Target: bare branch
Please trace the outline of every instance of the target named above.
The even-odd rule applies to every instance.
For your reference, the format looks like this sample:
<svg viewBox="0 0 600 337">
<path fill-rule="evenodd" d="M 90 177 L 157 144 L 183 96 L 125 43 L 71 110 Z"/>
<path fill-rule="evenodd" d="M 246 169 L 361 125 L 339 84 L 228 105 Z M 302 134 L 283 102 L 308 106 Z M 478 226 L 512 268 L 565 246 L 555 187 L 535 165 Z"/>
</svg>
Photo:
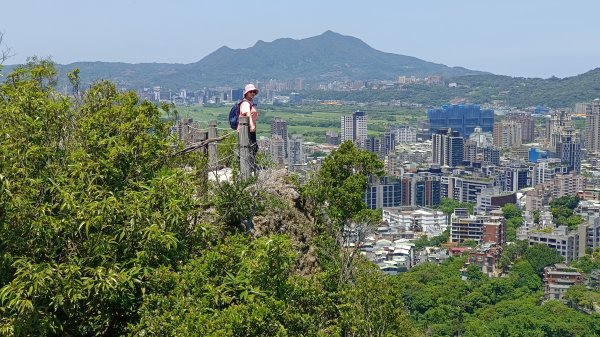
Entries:
<svg viewBox="0 0 600 337">
<path fill-rule="evenodd" d="M 3 42 L 5 32 L 0 31 L 0 65 L 1 65 L 9 58 L 13 56 L 14 56 L 14 54 L 11 49 L 4 43 Z"/>
</svg>

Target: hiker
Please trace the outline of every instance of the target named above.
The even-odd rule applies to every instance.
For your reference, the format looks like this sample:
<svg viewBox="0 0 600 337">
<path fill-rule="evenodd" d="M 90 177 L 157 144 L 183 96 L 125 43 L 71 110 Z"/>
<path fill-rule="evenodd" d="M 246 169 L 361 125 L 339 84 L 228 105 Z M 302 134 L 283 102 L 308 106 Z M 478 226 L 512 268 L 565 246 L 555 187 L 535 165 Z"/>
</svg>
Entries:
<svg viewBox="0 0 600 337">
<path fill-rule="evenodd" d="M 258 151 L 257 137 L 256 132 L 256 124 L 258 113 L 253 102 L 254 97 L 259 93 L 258 89 L 252 84 L 248 84 L 244 87 L 243 96 L 243 100 L 240 105 L 240 116 L 249 116 L 249 138 L 250 144 L 251 162 L 254 167 L 256 166 L 256 155 Z"/>
</svg>

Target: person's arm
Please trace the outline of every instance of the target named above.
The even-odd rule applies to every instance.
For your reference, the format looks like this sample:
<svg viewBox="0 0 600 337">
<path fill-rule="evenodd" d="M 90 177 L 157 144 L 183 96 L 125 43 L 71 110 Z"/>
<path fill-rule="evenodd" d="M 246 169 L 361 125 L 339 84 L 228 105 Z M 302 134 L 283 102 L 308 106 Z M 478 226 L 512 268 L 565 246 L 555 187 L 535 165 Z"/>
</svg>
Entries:
<svg viewBox="0 0 600 337">
<path fill-rule="evenodd" d="M 240 114 L 243 116 L 248 116 L 249 118 L 249 131 L 253 133 L 256 129 L 253 119 L 251 116 L 251 106 L 249 102 L 245 101 L 243 101 L 240 106 Z"/>
</svg>

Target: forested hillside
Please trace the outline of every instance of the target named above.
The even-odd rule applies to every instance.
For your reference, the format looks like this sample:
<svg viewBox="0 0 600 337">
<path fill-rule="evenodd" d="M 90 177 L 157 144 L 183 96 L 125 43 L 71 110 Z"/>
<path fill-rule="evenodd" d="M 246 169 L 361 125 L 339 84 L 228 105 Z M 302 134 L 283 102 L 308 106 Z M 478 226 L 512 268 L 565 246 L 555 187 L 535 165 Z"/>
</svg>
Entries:
<svg viewBox="0 0 600 337">
<path fill-rule="evenodd" d="M 553 77 L 548 79 L 534 78 L 524 78 L 494 75 L 479 75 L 455 77 L 446 80 L 447 84 L 455 83 L 457 87 L 450 87 L 446 85 L 428 85 L 420 84 L 408 85 L 400 88 L 354 91 L 313 91 L 304 93 L 303 97 L 308 98 L 329 100 L 333 99 L 360 102 L 372 102 L 397 100 L 409 103 L 417 103 L 427 106 L 439 106 L 450 102 L 456 99 L 478 104 L 492 103 L 512 107 L 523 108 L 539 106 L 547 106 L 553 108 L 574 108 L 576 103 L 589 102 L 600 97 L 600 67 L 586 73 L 561 79 Z"/>
<path fill-rule="evenodd" d="M 516 245 L 505 253 L 514 264 L 507 278 L 490 279 L 469 267 L 466 282 L 459 277 L 463 258 L 455 258 L 441 265 L 425 264 L 397 277 L 384 276 L 376 266 L 364 260 L 354 246 L 350 248 L 343 229 L 351 224 L 365 229 L 378 224 L 379 214 L 366 209 L 362 199 L 369 174 L 380 174 L 383 165 L 375 156 L 346 143 L 325 159 L 320 170 L 302 186 L 289 175 L 268 168 L 248 181 L 209 181 L 206 159 L 200 152 L 174 157 L 176 146 L 158 106 L 139 100 L 134 93 L 117 91 L 111 82 L 99 82 L 80 92 L 78 71 L 70 74 L 72 96 L 58 95 L 55 90 L 56 69 L 47 61 L 34 61 L 3 76 L 0 94 L 0 336 L 469 336 L 595 336 L 600 334 L 600 316 L 581 313 L 555 301 L 540 305 L 540 267 L 555 262 L 556 256 L 542 249 Z M 219 157 L 235 170 L 235 138 L 228 138 L 219 148 Z"/>
</svg>

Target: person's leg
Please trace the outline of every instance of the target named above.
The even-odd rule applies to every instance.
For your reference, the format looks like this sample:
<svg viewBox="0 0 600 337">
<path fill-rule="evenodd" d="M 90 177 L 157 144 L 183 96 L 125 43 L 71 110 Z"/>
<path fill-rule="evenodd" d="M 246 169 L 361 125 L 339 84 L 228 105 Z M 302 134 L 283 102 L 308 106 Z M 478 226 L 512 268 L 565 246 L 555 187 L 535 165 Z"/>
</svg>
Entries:
<svg viewBox="0 0 600 337">
<path fill-rule="evenodd" d="M 256 171 L 257 165 L 256 160 L 256 156 L 258 151 L 257 136 L 256 132 L 250 132 L 249 135 L 250 147 L 251 157 L 251 161 L 252 171 Z"/>
</svg>

